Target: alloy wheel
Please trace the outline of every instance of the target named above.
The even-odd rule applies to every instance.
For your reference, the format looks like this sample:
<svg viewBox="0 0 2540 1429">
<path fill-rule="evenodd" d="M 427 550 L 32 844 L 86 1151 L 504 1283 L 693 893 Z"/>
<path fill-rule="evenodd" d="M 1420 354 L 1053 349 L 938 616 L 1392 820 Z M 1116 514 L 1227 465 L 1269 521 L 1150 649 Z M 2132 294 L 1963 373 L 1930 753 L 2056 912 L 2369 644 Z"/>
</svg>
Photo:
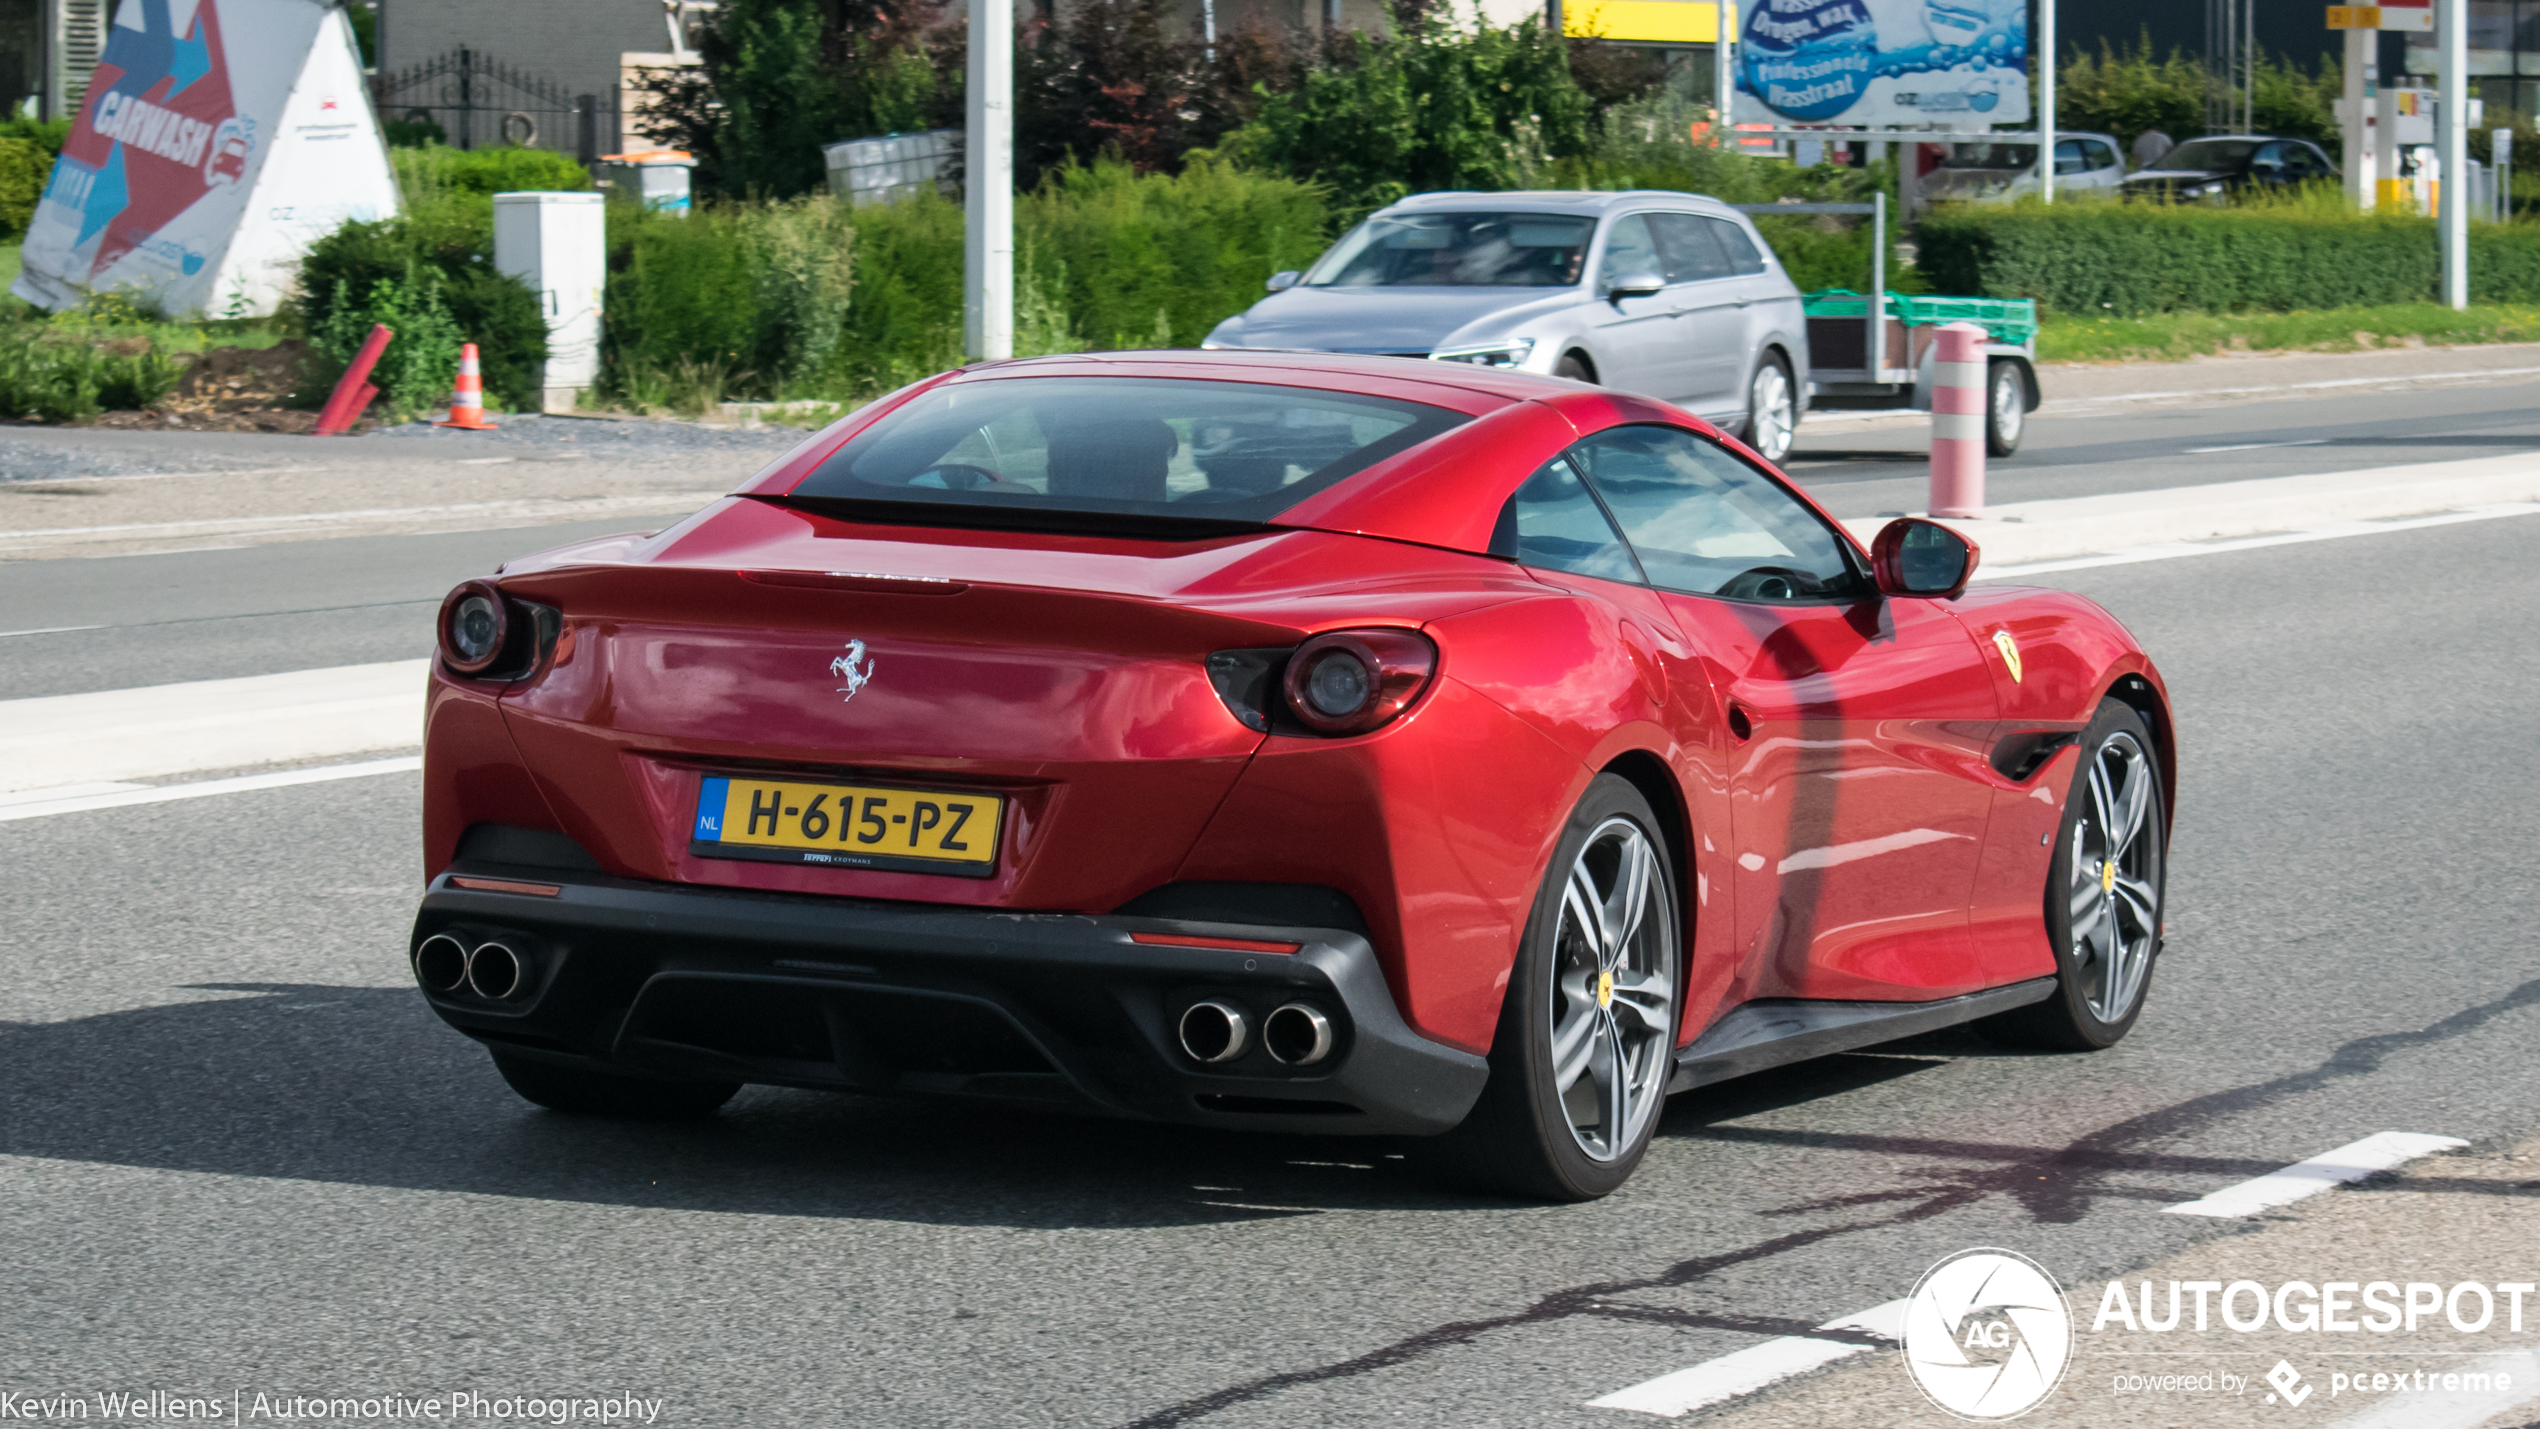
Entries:
<svg viewBox="0 0 2540 1429">
<path fill-rule="evenodd" d="M 2017 447 L 2024 430 L 2025 414 L 2025 385 L 2012 366 L 2004 364 L 1999 366 L 1993 382 L 1991 395 L 1993 426 L 1997 445 L 2005 450 Z"/>
<path fill-rule="evenodd" d="M 2086 803 L 2072 842 L 2069 907 L 2074 959 L 2090 1013 L 2104 1023 L 2118 1023 L 2131 1011 L 2144 986 L 2159 939 L 2158 835 L 2153 814 L 2155 774 L 2143 747 L 2131 734 L 2120 731 L 2108 737 L 2085 767 Z"/>
<path fill-rule="evenodd" d="M 1792 447 L 1795 425 L 1794 398 L 1792 380 L 1777 361 L 1767 361 L 1758 370 L 1751 385 L 1749 412 L 1749 445 L 1760 455 L 1778 464 Z"/>
<path fill-rule="evenodd" d="M 1596 827 L 1575 859 L 1564 886 L 1553 961 L 1550 1041 L 1555 1088 L 1577 1145 L 1591 1159 L 1611 1162 L 1630 1150 L 1661 1105 L 1672 1069 L 1673 1002 L 1678 938 L 1668 875 L 1646 832 L 1633 820 L 1615 817 Z"/>
</svg>

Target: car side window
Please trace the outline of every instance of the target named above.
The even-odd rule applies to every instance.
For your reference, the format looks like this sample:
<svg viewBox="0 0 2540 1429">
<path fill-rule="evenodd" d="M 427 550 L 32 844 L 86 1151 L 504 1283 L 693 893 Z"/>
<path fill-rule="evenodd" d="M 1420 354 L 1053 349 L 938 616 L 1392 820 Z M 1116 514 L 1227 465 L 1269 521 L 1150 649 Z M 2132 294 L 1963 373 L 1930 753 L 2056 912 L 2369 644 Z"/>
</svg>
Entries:
<svg viewBox="0 0 2540 1429">
<path fill-rule="evenodd" d="M 1705 218 L 1704 222 L 1711 227 L 1725 253 L 1732 273 L 1750 275 L 1762 273 L 1767 268 L 1764 255 L 1741 226 L 1725 219 Z"/>
<path fill-rule="evenodd" d="M 2085 152 L 2088 158 L 2088 168 L 2093 171 L 2121 167 L 2121 162 L 2114 148 L 2104 141 L 2090 140 L 2085 142 Z"/>
<path fill-rule="evenodd" d="M 2055 152 L 2055 172 L 2059 175 L 2085 173 L 2090 166 L 2086 158 L 2082 141 L 2075 139 L 2062 139 L 2057 142 Z"/>
<path fill-rule="evenodd" d="M 1648 215 L 1665 268 L 1665 275 L 1670 284 L 1728 277 L 1732 271 L 1727 254 L 1723 251 L 1710 230 L 1710 225 L 1699 216 L 1679 213 L 1661 213 Z"/>
<path fill-rule="evenodd" d="M 1620 278 L 1644 274 L 1664 275 L 1665 269 L 1645 215 L 1631 214 L 1616 220 L 1609 230 L 1599 276 L 1599 287 L 1608 286 Z"/>
<path fill-rule="evenodd" d="M 2253 174 L 2270 178 L 2281 177 L 2285 167 L 2285 146 L 2279 142 L 2270 142 L 2260 147 L 2250 161 L 2250 168 Z"/>
<path fill-rule="evenodd" d="M 1640 583 L 1644 577 L 1611 521 L 1566 457 L 1555 457 L 1524 483 L 1503 508 L 1493 543 L 1493 553 L 1517 560 L 1520 564 L 1622 582 Z"/>
<path fill-rule="evenodd" d="M 1629 425 L 1595 435 L 1573 447 L 1569 453 L 1614 515 L 1652 584 L 1676 591 L 1746 600 L 1787 603 L 1853 598 L 1868 588 L 1843 542 L 1818 516 L 1771 478 L 1709 441 L 1677 428 Z"/>
</svg>

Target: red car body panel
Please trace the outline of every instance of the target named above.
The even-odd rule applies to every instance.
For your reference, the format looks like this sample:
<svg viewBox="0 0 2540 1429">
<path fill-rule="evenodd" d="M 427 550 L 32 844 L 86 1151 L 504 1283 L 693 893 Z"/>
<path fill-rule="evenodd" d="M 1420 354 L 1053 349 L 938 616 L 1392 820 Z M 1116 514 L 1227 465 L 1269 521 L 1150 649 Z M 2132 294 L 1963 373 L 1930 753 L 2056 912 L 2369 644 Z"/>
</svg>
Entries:
<svg viewBox="0 0 2540 1429">
<path fill-rule="evenodd" d="M 1504 373 L 1326 354 L 1174 354 L 1039 359 L 941 376 L 891 395 L 805 442 L 726 499 L 655 537 L 608 537 L 510 565 L 502 591 L 563 612 L 553 657 L 514 685 L 436 673 L 427 724 L 426 873 L 445 870 L 470 824 L 512 824 L 567 834 L 615 877 L 722 888 L 1016 910 L 1102 913 L 1177 881 L 1306 884 L 1338 889 L 1358 905 L 1402 1019 L 1425 1038 L 1487 1052 L 1518 941 L 1567 813 L 1600 769 L 1644 779 L 1682 859 L 1689 953 L 1681 1041 L 1753 998 L 1926 1001 L 2052 973 L 2041 910 L 2050 848 L 2075 763 L 2069 748 L 2021 780 L 1990 762 L 2005 737 L 2080 730 L 2112 686 L 2139 679 L 2171 774 L 2166 692 L 2145 654 L 2104 611 L 2064 592 L 1977 586 L 1960 597 L 1770 606 L 1526 570 L 1487 554 L 1502 502 L 1545 461 L 1588 433 L 1654 421 L 1725 439 L 1693 417 L 1645 399 Z M 1265 532 L 1174 541 L 862 524 L 772 502 L 896 405 L 940 384 L 1125 373 L 1381 393 L 1465 412 L 1472 420 L 1298 503 Z M 994 789 L 1012 801 L 1003 856 L 984 878 L 698 858 L 687 839 L 702 778 L 750 770 Z M 1291 646 L 1320 630 L 1416 627 L 1437 644 L 1438 674 L 1409 713 L 1369 735 L 1330 740 L 1247 728 L 1210 684 L 1210 651 Z M 883 677 L 844 700 L 827 666 L 849 639 L 868 641 Z M 1993 638 L 2000 631 L 2020 652 L 2016 679 Z"/>
</svg>

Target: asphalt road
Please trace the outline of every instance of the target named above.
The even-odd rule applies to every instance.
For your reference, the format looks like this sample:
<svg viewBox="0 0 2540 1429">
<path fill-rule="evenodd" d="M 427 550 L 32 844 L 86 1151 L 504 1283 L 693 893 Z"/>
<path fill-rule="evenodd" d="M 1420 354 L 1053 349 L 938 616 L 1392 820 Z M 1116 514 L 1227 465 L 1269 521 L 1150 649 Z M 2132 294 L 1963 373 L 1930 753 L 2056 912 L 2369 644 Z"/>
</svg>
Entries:
<svg viewBox="0 0 2540 1429">
<path fill-rule="evenodd" d="M 2034 416 L 2019 453 L 1987 464 L 1988 498 L 1995 502 L 2026 501 L 2444 461 L 2540 449 L 2540 382 L 2500 382 L 2466 386 L 2306 395 L 2193 407 L 2096 403 L 2073 415 Z M 1790 473 L 1838 515 L 1845 518 L 1925 510 L 1928 487 L 1927 426 L 1920 422 L 1875 425 L 1811 420 L 1802 423 Z"/>
<path fill-rule="evenodd" d="M 1677 1099 L 1638 1178 L 1604 1203 L 1548 1208 L 1439 1193 L 1385 1143 L 1256 1138 L 754 1088 L 703 1127 L 586 1124 L 530 1109 L 411 992 L 401 953 L 419 882 L 416 778 L 404 774 L 0 824 L 0 1305 L 0 1383 L 25 1391 L 632 1393 L 668 1401 L 659 1422 L 695 1425 L 1640 1425 L 1582 1404 L 1603 1393 L 1902 1295 L 1936 1258 L 1971 1245 L 2011 1246 L 2085 1283 L 2234 1230 L 2157 1211 L 2383 1129 L 2443 1133 L 2501 1146 L 2540 1128 L 2540 884 L 2528 872 L 2540 835 L 2540 666 L 2526 657 L 2540 584 L 2527 517 L 2049 576 L 2110 606 L 2163 662 L 2185 738 L 2170 891 L 2171 945 L 2134 1036 L 2098 1056 L 2009 1055 L 1956 1032 L 1750 1078 Z M 15 695 L 413 655 L 439 589 L 551 534 L 516 531 L 0 566 L 5 626 L 100 623 L 106 631 L 0 639 L 0 693 Z M 2111 430 L 2042 480 L 2222 480 L 2172 448 L 2096 460 Z M 2512 424 L 2500 387 L 2478 420 Z M 2198 416 L 2261 424 L 2253 405 Z"/>
</svg>

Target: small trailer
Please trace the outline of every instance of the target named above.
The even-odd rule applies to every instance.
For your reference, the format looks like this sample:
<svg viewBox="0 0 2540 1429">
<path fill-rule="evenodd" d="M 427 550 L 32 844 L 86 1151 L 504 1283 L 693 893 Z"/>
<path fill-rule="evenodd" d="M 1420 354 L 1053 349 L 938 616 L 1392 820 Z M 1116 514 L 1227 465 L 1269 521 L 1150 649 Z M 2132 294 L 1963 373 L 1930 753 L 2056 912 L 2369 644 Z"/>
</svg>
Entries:
<svg viewBox="0 0 2540 1429">
<path fill-rule="evenodd" d="M 2032 300 L 1909 295 L 1885 291 L 1885 194 L 1868 203 L 1796 203 L 1736 205 L 1748 215 L 1862 214 L 1873 218 L 1872 292 L 1866 296 L 1844 289 L 1828 289 L 1803 295 L 1809 350 L 1809 410 L 1929 410 L 1933 385 L 1933 335 L 1941 325 L 1968 321 L 1986 329 L 1985 429 L 1988 453 L 2001 458 L 2018 450 L 2027 414 L 2040 405 L 2041 393 L 2035 368 L 2036 306 Z"/>
</svg>

